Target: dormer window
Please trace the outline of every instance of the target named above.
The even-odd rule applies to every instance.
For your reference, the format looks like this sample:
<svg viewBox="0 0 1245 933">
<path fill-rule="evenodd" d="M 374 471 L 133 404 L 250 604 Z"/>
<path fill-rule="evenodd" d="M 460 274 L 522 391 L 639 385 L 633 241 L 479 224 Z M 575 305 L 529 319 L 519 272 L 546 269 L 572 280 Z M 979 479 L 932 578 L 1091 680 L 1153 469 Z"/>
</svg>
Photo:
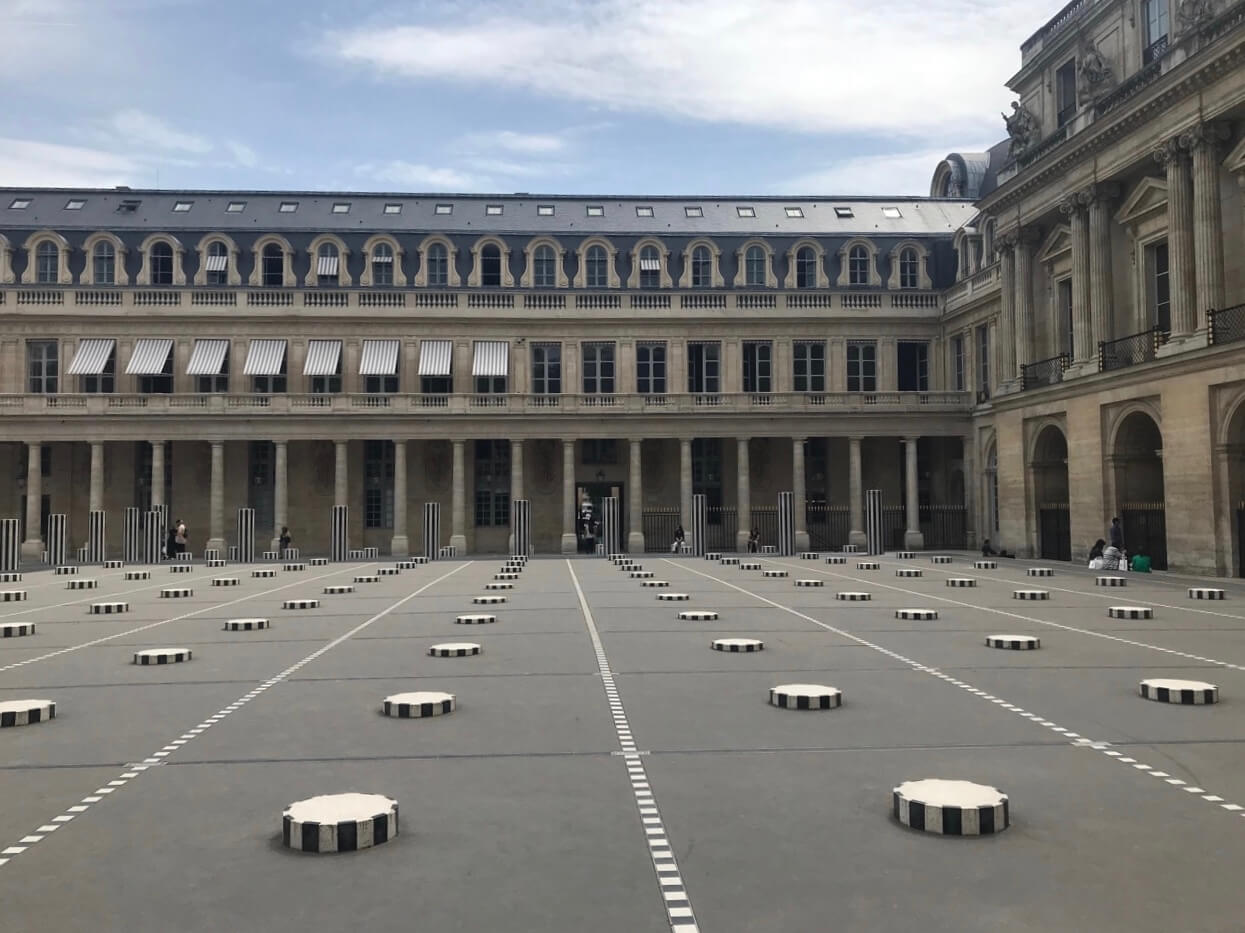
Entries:
<svg viewBox="0 0 1245 933">
<path fill-rule="evenodd" d="M 685 216 L 689 218 L 699 218 L 703 217 L 703 208 L 699 206 L 685 206 Z"/>
<path fill-rule="evenodd" d="M 75 198 L 67 201 L 63 210 L 74 211 L 82 210 L 86 203 L 85 199 Z"/>
<path fill-rule="evenodd" d="M 332 205 L 332 214 L 346 214 L 350 212 L 351 206 L 350 202 L 337 202 Z"/>
<path fill-rule="evenodd" d="M 854 212 L 851 207 L 841 206 L 835 206 L 834 211 L 837 219 L 850 219 L 854 218 Z"/>
<path fill-rule="evenodd" d="M 188 213 L 193 207 L 193 201 L 176 201 L 172 208 L 173 212 L 180 213 Z"/>
<path fill-rule="evenodd" d="M 212 286 L 222 286 L 227 285 L 228 267 L 228 249 L 225 243 L 218 240 L 211 243 L 208 248 L 206 258 L 206 284 Z"/>
<path fill-rule="evenodd" d="M 751 206 L 737 206 L 737 215 L 741 218 L 755 218 L 756 216 L 755 208 Z"/>
<path fill-rule="evenodd" d="M 298 202 L 292 201 L 285 201 L 280 203 L 279 208 L 279 213 L 293 213 L 297 211 L 298 207 Z"/>
<path fill-rule="evenodd" d="M 28 208 L 32 202 L 32 199 L 28 198 L 15 198 L 9 205 L 9 210 L 24 210 Z"/>
<path fill-rule="evenodd" d="M 798 207 L 789 207 L 791 206 L 785 208 L 785 213 L 788 218 L 795 219 L 803 218 L 804 214 L 802 208 Z"/>
<path fill-rule="evenodd" d="M 246 202 L 244 201 L 232 201 L 227 203 L 226 212 L 229 213 L 241 213 L 245 210 Z"/>
</svg>

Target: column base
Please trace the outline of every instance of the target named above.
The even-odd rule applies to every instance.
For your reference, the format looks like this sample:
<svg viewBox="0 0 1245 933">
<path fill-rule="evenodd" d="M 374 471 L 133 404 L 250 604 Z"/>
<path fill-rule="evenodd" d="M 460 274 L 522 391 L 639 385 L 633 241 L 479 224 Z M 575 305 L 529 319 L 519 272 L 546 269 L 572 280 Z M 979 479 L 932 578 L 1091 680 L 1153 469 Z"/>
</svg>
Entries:
<svg viewBox="0 0 1245 933">
<path fill-rule="evenodd" d="M 214 549 L 223 554 L 227 554 L 228 548 L 227 541 L 223 538 L 209 538 L 205 545 L 205 549 L 210 550 Z"/>
<path fill-rule="evenodd" d="M 794 534 L 794 541 L 796 552 L 806 552 L 810 550 L 810 537 L 807 531 L 796 531 Z"/>
<path fill-rule="evenodd" d="M 635 554 L 643 554 L 645 551 L 645 539 L 643 533 L 635 532 L 628 533 L 627 546 L 628 553 Z"/>
<path fill-rule="evenodd" d="M 561 539 L 560 552 L 565 555 L 572 555 L 577 553 L 578 542 L 575 534 L 562 534 Z"/>
<path fill-rule="evenodd" d="M 747 553 L 750 534 L 750 529 L 747 530 L 737 531 L 736 540 L 736 550 L 740 553 Z"/>
<path fill-rule="evenodd" d="M 1189 334 L 1171 337 L 1168 342 L 1156 349 L 1155 354 L 1157 360 L 1184 352 L 1209 346 L 1209 336 L 1206 329 Z"/>
<path fill-rule="evenodd" d="M 864 531 L 853 530 L 849 532 L 848 545 L 862 548 L 866 548 L 868 543 L 867 536 Z"/>
<path fill-rule="evenodd" d="M 449 545 L 455 548 L 458 555 L 465 556 L 467 551 L 466 540 L 465 535 L 459 534 L 455 535 L 451 535 L 449 541 Z"/>
<path fill-rule="evenodd" d="M 1096 358 L 1091 360 L 1085 360 L 1071 364 L 1064 372 L 1062 377 L 1063 381 L 1068 381 L 1072 379 L 1083 377 L 1088 375 L 1095 374 L 1099 371 L 1099 362 Z"/>
<path fill-rule="evenodd" d="M 35 561 L 42 561 L 44 546 L 42 539 L 25 540 L 21 546 L 21 554 L 24 559 L 29 559 Z"/>
<path fill-rule="evenodd" d="M 390 551 L 391 556 L 400 557 L 404 557 L 409 556 L 410 551 L 409 546 L 409 539 L 407 535 L 396 535 L 391 538 Z"/>
<path fill-rule="evenodd" d="M 906 550 L 911 550 L 915 551 L 924 549 L 924 540 L 922 531 L 905 531 L 904 538 L 904 545 Z"/>
</svg>

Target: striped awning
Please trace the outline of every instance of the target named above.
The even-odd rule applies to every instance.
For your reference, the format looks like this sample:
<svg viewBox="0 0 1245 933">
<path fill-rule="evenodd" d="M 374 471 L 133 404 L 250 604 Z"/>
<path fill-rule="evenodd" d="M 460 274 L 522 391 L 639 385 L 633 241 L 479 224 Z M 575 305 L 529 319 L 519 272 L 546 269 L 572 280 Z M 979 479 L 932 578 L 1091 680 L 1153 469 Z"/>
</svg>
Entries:
<svg viewBox="0 0 1245 933">
<path fill-rule="evenodd" d="M 318 256 L 317 269 L 317 276 L 337 276 L 339 259 L 338 255 L 322 256 Z"/>
<path fill-rule="evenodd" d="M 228 259 L 227 255 L 208 255 L 206 259 L 205 271 L 210 272 L 226 272 Z"/>
<path fill-rule="evenodd" d="M 68 375 L 98 375 L 102 373 L 109 359 L 112 355 L 115 345 L 115 339 L 90 338 L 81 340 L 68 370 Z"/>
<path fill-rule="evenodd" d="M 126 370 L 126 374 L 141 375 L 157 375 L 162 374 L 172 350 L 173 340 L 166 338 L 144 338 L 136 341 L 135 346 Z"/>
<path fill-rule="evenodd" d="M 395 339 L 372 339 L 363 341 L 359 372 L 360 375 L 393 375 L 397 373 L 399 346 L 399 341 Z"/>
<path fill-rule="evenodd" d="M 247 356 L 244 366 L 244 375 L 254 375 L 267 376 L 278 375 L 282 372 L 286 350 L 286 341 L 282 339 L 252 339 L 249 345 Z"/>
<path fill-rule="evenodd" d="M 372 261 L 375 263 L 392 263 L 394 258 L 392 253 L 377 251 L 372 254 Z"/>
<path fill-rule="evenodd" d="M 653 259 L 643 258 L 639 260 L 639 266 L 641 271 L 660 271 L 660 259 L 652 258 Z"/>
<path fill-rule="evenodd" d="M 451 375 L 452 356 L 452 342 L 448 340 L 422 340 L 421 345 L 419 367 L 419 375 L 433 377 L 447 377 Z"/>
<path fill-rule="evenodd" d="M 303 374 L 309 376 L 329 376 L 338 374 L 340 364 L 341 346 L 341 340 L 309 340 L 304 366 Z"/>
<path fill-rule="evenodd" d="M 504 341 L 475 341 L 472 376 L 499 377 L 508 376 L 509 343 Z"/>
<path fill-rule="evenodd" d="M 229 347 L 229 341 L 225 339 L 196 339 L 186 371 L 187 375 L 202 376 L 213 376 L 221 373 Z"/>
</svg>

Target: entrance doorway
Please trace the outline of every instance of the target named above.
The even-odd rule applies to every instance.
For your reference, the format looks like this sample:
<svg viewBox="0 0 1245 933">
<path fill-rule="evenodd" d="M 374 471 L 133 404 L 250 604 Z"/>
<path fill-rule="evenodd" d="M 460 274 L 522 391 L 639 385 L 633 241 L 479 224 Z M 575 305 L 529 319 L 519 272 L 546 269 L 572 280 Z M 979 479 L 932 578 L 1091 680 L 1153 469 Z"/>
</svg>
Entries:
<svg viewBox="0 0 1245 933">
<path fill-rule="evenodd" d="M 596 544 L 603 540 L 604 499 L 613 496 L 618 498 L 619 540 L 620 550 L 625 550 L 627 535 L 627 515 L 623 483 L 616 484 L 605 482 L 592 482 L 577 487 L 576 533 L 579 553 L 596 554 Z M 591 533 L 585 536 L 584 522 L 582 518 L 585 514 L 583 506 L 585 499 L 591 506 L 591 519 L 587 530 Z"/>
<path fill-rule="evenodd" d="M 1123 527 L 1125 549 L 1131 555 L 1143 551 L 1150 556 L 1153 570 L 1164 570 L 1168 568 L 1165 525 L 1165 498 L 1161 432 L 1153 419 L 1144 411 L 1135 411 L 1124 419 L 1117 432 L 1113 452 L 1118 513 Z"/>
<path fill-rule="evenodd" d="M 1050 560 L 1071 561 L 1070 517 L 1067 460 L 1068 452 L 1066 439 L 1062 431 L 1054 425 L 1047 425 L 1040 433 L 1036 442 L 1032 467 L 1038 515 L 1038 541 L 1040 558 Z"/>
</svg>

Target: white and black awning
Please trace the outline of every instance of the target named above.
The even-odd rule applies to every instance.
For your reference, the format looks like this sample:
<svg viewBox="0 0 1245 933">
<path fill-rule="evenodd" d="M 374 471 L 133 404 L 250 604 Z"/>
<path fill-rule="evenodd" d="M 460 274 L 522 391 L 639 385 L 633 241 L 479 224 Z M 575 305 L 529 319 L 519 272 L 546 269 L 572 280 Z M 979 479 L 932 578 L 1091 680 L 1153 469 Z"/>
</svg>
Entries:
<svg viewBox="0 0 1245 933">
<path fill-rule="evenodd" d="M 212 376 L 221 374 L 229 347 L 229 341 L 225 339 L 196 339 L 186 371 L 187 375 L 200 376 Z"/>
<path fill-rule="evenodd" d="M 419 375 L 431 377 L 447 377 L 451 376 L 452 356 L 452 342 L 448 340 L 422 340 L 421 344 L 419 366 Z"/>
<path fill-rule="evenodd" d="M 126 374 L 137 375 L 159 375 L 163 373 L 172 351 L 173 340 L 168 338 L 143 338 L 137 340 L 126 369 Z"/>
<path fill-rule="evenodd" d="M 228 255 L 210 255 L 206 257 L 205 272 L 223 272 L 227 271 Z"/>
<path fill-rule="evenodd" d="M 110 338 L 90 338 L 81 340 L 68 370 L 68 375 L 98 375 L 102 373 L 114 351 L 115 345 L 115 340 Z"/>
<path fill-rule="evenodd" d="M 340 340 L 309 340 L 304 366 L 303 374 L 309 376 L 330 376 L 340 374 L 340 360 L 342 344 Z"/>
<path fill-rule="evenodd" d="M 364 339 L 362 346 L 359 374 L 369 376 L 393 375 L 397 373 L 399 348 L 399 341 L 395 339 Z"/>
<path fill-rule="evenodd" d="M 317 268 L 317 276 L 323 276 L 335 277 L 338 275 L 339 257 L 336 255 L 322 255 L 318 257 Z"/>
<path fill-rule="evenodd" d="M 286 341 L 282 339 L 252 339 L 249 345 L 247 356 L 244 366 L 244 375 L 272 376 L 281 374 L 284 364 L 286 349 Z"/>
<path fill-rule="evenodd" d="M 504 341 L 475 341 L 472 377 L 504 377 L 508 376 L 509 344 Z"/>
</svg>

